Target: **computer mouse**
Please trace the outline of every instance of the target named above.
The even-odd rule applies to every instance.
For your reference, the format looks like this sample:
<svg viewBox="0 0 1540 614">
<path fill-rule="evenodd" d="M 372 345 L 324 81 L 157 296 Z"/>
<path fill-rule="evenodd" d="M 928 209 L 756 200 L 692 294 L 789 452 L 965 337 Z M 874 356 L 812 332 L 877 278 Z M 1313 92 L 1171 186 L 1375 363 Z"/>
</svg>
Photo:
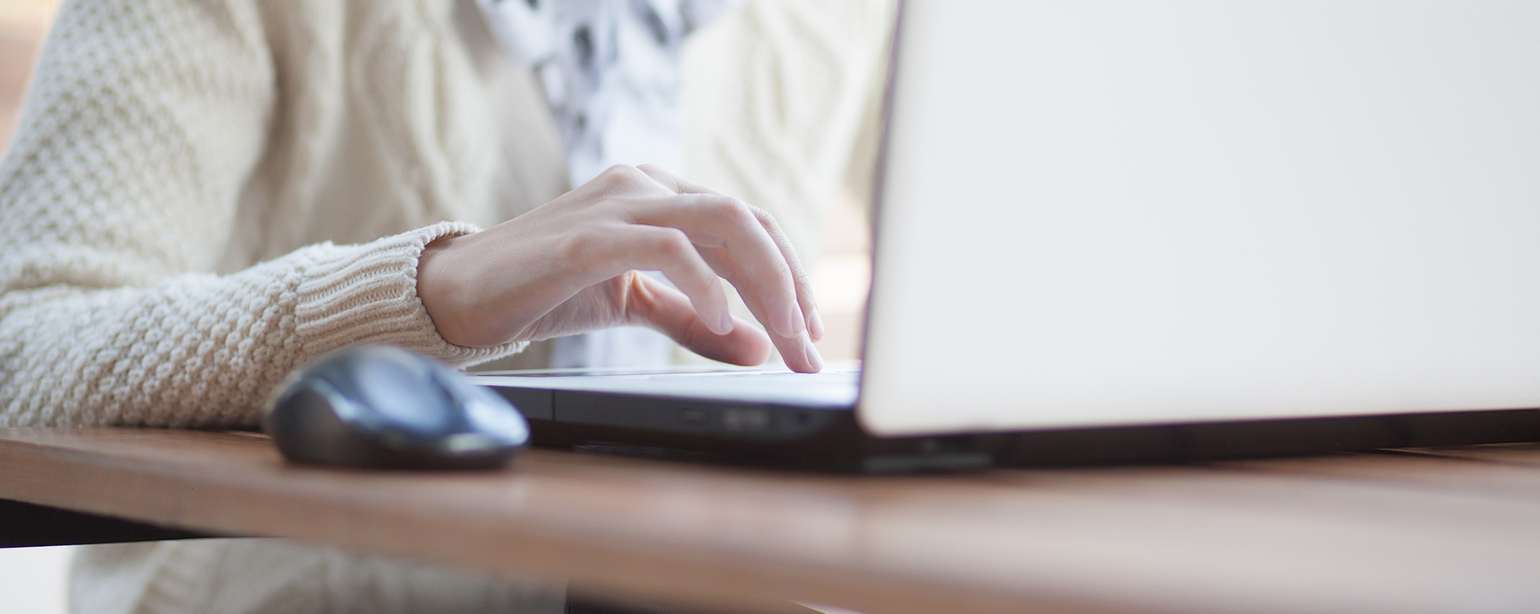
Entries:
<svg viewBox="0 0 1540 614">
<path fill-rule="evenodd" d="M 473 384 L 467 376 L 447 366 L 404 349 L 379 345 L 364 345 L 330 352 L 299 368 L 280 385 L 263 409 L 263 427 L 284 456 L 294 462 L 362 468 L 397 469 L 488 469 L 504 467 L 529 440 L 529 425 L 513 405 L 492 391 Z"/>
</svg>

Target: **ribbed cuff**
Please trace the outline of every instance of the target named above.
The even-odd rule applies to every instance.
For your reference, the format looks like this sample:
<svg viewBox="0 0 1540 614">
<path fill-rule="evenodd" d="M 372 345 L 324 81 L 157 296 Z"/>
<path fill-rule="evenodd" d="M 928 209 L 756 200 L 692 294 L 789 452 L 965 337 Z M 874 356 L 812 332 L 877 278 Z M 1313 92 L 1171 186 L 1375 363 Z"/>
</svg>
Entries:
<svg viewBox="0 0 1540 614">
<path fill-rule="evenodd" d="M 417 273 L 419 257 L 425 246 L 439 238 L 472 234 L 481 230 L 472 224 L 446 222 L 361 245 L 337 246 L 328 244 L 312 247 L 314 260 L 306 264 L 302 283 L 297 287 L 296 332 L 305 354 L 314 356 L 336 348 L 365 343 L 385 343 L 410 349 L 462 367 L 522 351 L 528 342 L 516 342 L 488 348 L 471 348 L 450 344 L 440 336 L 417 293 Z"/>
</svg>

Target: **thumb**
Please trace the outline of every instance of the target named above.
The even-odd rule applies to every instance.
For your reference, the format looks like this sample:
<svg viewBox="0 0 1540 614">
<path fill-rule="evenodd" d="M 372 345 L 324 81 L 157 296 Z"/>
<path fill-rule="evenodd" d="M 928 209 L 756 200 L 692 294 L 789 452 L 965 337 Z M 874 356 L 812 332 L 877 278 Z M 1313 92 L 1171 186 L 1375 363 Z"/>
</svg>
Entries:
<svg viewBox="0 0 1540 614">
<path fill-rule="evenodd" d="M 682 346 L 706 358 L 738 365 L 751 366 L 764 363 L 770 357 L 771 343 L 768 335 L 750 323 L 735 317 L 733 329 L 723 336 L 710 331 L 699 317 L 684 294 L 648 276 L 640 275 L 626 306 L 629 323 L 650 328 L 666 335 Z"/>
</svg>

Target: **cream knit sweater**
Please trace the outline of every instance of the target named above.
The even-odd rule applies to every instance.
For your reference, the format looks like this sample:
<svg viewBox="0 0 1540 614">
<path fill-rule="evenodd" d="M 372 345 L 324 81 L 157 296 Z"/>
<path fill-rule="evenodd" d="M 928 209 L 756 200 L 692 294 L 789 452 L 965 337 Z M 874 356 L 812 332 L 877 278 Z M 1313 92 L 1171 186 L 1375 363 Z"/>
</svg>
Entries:
<svg viewBox="0 0 1540 614">
<path fill-rule="evenodd" d="M 443 0 L 136 0 L 129 2 L 81 0 L 64 4 L 46 46 L 13 144 L 0 167 L 0 425 L 135 425 L 211 427 L 255 424 L 261 400 L 288 371 L 318 353 L 356 342 L 392 342 L 462 366 L 519 350 L 518 345 L 476 350 L 450 345 L 438 336 L 415 291 L 416 258 L 425 244 L 442 236 L 475 231 L 471 223 L 492 224 L 555 197 L 566 187 L 557 139 L 527 73 L 501 56 L 472 7 Z"/>
<path fill-rule="evenodd" d="M 429 241 L 505 220 L 556 197 L 567 188 L 560 141 L 529 73 L 501 54 L 471 0 L 65 0 L 41 58 L 20 125 L 0 167 L 0 425 L 250 426 L 270 389 L 293 367 L 328 349 L 364 341 L 396 343 L 462 366 L 516 351 L 519 345 L 480 350 L 452 346 L 438 336 L 415 293 L 416 257 Z M 876 73 L 888 6 L 886 0 L 754 0 L 717 30 L 710 64 L 718 89 L 686 92 L 687 101 L 731 99 L 711 116 L 720 130 L 695 128 L 686 138 L 707 154 L 695 178 L 756 200 L 793 228 L 815 226 L 819 195 L 838 181 Z M 195 540 L 85 548 L 73 568 L 72 609 L 80 614 L 277 614 L 337 612 L 562 611 L 561 586 L 500 581 L 270 540 Z M 747 85 L 816 68 L 822 79 L 788 87 L 778 99 Z"/>
<path fill-rule="evenodd" d="M 293 367 L 329 349 L 360 342 L 393 342 L 462 366 L 512 353 L 519 345 L 479 350 L 452 346 L 438 336 L 415 293 L 416 255 L 431 240 L 503 221 L 554 198 L 568 187 L 559 138 L 531 75 L 503 54 L 470 0 L 67 0 L 57 17 L 14 139 L 0 164 L 0 425 L 250 426 L 267 392 Z M 886 0 L 752 0 L 686 48 L 687 120 L 687 175 L 774 212 L 808 262 L 812 260 L 822 206 L 839 182 L 880 74 L 891 4 Z"/>
</svg>

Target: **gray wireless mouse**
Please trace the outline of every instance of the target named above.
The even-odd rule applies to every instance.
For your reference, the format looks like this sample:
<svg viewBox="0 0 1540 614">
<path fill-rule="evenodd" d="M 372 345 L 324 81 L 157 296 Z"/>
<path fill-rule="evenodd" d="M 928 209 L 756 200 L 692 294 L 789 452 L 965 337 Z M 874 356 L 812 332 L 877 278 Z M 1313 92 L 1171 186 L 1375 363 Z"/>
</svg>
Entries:
<svg viewBox="0 0 1540 614">
<path fill-rule="evenodd" d="M 504 466 L 529 440 L 529 427 L 520 413 L 504 398 L 470 382 L 466 376 L 446 366 L 406 350 L 389 346 L 367 345 L 329 352 L 295 371 L 279 387 L 264 407 L 263 430 L 270 434 L 281 453 L 291 461 L 362 468 L 415 469 L 490 469 Z"/>
</svg>

